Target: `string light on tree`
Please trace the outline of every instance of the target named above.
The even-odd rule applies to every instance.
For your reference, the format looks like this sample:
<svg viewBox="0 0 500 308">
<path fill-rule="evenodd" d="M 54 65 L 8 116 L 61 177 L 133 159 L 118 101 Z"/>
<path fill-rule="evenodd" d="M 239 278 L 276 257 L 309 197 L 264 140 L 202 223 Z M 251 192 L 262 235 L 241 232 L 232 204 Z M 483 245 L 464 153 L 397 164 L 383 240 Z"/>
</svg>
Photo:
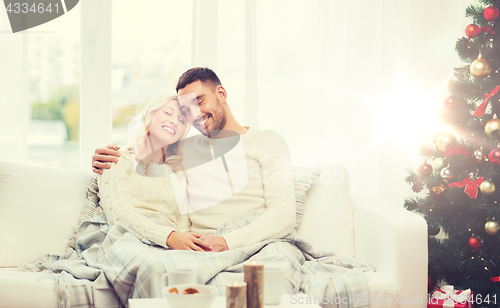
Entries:
<svg viewBox="0 0 500 308">
<path fill-rule="evenodd" d="M 492 42 L 494 42 L 494 34 L 490 33 L 486 33 L 488 34 L 485 34 L 485 39 L 491 43 Z"/>
</svg>

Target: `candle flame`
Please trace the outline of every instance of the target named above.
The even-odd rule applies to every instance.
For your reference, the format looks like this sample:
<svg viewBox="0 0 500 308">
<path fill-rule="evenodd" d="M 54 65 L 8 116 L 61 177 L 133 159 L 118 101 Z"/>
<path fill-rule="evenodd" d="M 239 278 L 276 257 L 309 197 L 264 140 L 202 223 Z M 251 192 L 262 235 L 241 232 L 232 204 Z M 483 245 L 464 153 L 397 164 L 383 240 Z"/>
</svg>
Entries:
<svg viewBox="0 0 500 308">
<path fill-rule="evenodd" d="M 252 265 L 255 265 L 256 263 L 256 261 L 254 259 L 252 262 Z"/>
</svg>

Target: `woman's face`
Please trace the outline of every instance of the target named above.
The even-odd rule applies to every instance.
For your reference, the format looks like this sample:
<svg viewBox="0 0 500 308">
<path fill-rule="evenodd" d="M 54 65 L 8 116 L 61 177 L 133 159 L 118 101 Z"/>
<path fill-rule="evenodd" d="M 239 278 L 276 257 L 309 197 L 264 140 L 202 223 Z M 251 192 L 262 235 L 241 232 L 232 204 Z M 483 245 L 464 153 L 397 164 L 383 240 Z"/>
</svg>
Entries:
<svg viewBox="0 0 500 308">
<path fill-rule="evenodd" d="M 154 113 L 149 126 L 149 130 L 152 140 L 154 148 L 157 149 L 161 147 L 167 146 L 176 142 L 183 136 L 186 124 L 186 119 L 183 113 L 180 111 L 178 102 L 175 100 L 171 100 Z"/>
</svg>

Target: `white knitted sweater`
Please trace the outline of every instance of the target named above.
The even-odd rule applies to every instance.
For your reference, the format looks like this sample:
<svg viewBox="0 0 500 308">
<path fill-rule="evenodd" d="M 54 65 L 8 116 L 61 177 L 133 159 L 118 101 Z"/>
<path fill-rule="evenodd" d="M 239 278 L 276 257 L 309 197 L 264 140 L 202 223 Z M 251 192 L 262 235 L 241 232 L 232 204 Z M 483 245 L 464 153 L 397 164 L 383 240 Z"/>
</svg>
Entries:
<svg viewBox="0 0 500 308">
<path fill-rule="evenodd" d="M 224 223 L 245 213 L 264 212 L 260 216 L 247 226 L 224 235 L 225 241 L 230 249 L 248 246 L 260 241 L 273 238 L 280 238 L 290 233 L 295 225 L 295 198 L 293 173 L 287 144 L 282 136 L 270 130 L 261 130 L 250 127 L 246 134 L 241 135 L 241 142 L 228 152 L 224 154 L 231 179 L 230 184 L 221 156 L 196 167 L 186 169 L 188 181 L 189 208 L 199 210 L 189 213 L 192 233 L 212 234 Z M 188 151 L 184 149 L 184 158 L 187 162 L 193 157 L 202 156 L 209 141 L 201 136 L 192 143 Z M 231 189 L 231 183 L 235 191 L 234 195 Z M 215 138 L 212 143 L 218 142 Z"/>
<path fill-rule="evenodd" d="M 189 231 L 190 225 L 188 216 L 180 214 L 179 207 L 185 206 L 188 200 L 186 189 L 186 177 L 179 178 L 169 167 L 162 165 L 153 165 L 157 173 L 160 168 L 167 168 L 169 176 L 157 177 L 150 177 L 137 174 L 135 166 L 135 160 L 129 153 L 121 152 L 118 162 L 109 169 L 105 169 L 97 179 L 100 193 L 100 205 L 103 209 L 109 224 L 113 225 L 119 223 L 133 231 L 137 234 L 161 246 L 168 248 L 166 242 L 169 234 L 176 229 L 153 222 L 157 219 L 171 221 L 178 225 L 178 232 Z"/>
</svg>

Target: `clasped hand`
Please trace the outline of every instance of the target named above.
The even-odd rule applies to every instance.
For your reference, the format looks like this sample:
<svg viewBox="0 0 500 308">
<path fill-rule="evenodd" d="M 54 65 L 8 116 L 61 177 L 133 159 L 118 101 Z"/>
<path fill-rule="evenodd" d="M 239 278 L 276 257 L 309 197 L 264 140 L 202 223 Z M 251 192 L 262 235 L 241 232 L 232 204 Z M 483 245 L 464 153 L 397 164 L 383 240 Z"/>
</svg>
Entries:
<svg viewBox="0 0 500 308">
<path fill-rule="evenodd" d="M 225 240 L 222 236 L 217 236 L 200 234 L 191 232 L 182 233 L 178 233 L 174 231 L 169 236 L 167 239 L 167 244 L 170 248 L 182 250 L 203 251 L 219 252 L 220 251 L 228 250 L 227 244 Z"/>
<path fill-rule="evenodd" d="M 209 243 L 210 245 L 211 250 L 209 251 L 218 252 L 228 250 L 228 247 L 224 237 L 221 236 L 205 235 L 199 238 L 199 239 Z"/>
</svg>

